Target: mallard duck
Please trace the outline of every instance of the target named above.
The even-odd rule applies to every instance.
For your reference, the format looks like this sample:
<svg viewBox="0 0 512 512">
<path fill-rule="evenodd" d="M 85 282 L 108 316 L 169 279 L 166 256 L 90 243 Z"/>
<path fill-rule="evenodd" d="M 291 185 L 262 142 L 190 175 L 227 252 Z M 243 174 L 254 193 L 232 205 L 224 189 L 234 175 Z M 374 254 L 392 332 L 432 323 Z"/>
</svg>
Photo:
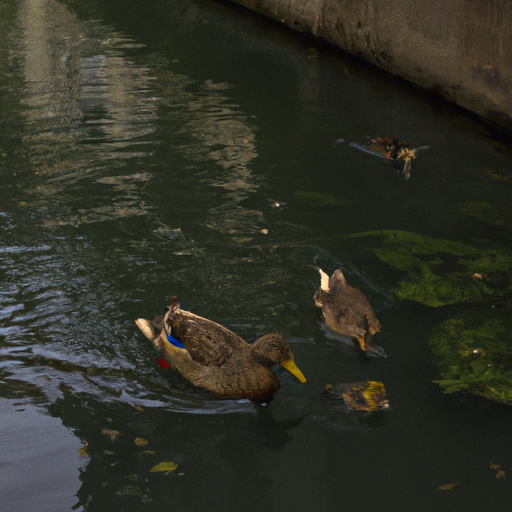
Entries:
<svg viewBox="0 0 512 512">
<path fill-rule="evenodd" d="M 341 399 L 347 409 L 353 411 L 365 411 L 370 412 L 382 409 L 388 409 L 389 405 L 383 383 L 375 381 L 367 381 L 365 382 L 358 382 L 334 384 L 327 384 L 325 387 L 326 396 L 335 399 Z"/>
<path fill-rule="evenodd" d="M 347 284 L 345 278 L 340 269 L 336 270 L 330 278 L 322 269 L 318 269 L 321 277 L 321 284 L 314 296 L 315 304 L 321 308 L 327 325 L 332 329 L 342 334 L 353 338 L 356 347 L 365 352 L 370 351 L 372 338 L 374 334 L 380 331 L 380 324 L 373 311 L 370 304 L 364 294 L 358 289 Z"/>
<path fill-rule="evenodd" d="M 220 397 L 236 399 L 243 398 L 261 402 L 270 402 L 280 387 L 280 382 L 270 368 L 276 363 L 284 367 L 302 383 L 307 380 L 296 365 L 290 347 L 283 337 L 275 333 L 264 335 L 251 345 L 228 329 L 210 320 L 180 309 L 178 301 L 174 299 L 165 316 L 156 318 L 152 321 L 140 318 L 136 320 L 136 324 L 146 337 L 150 339 L 163 359 L 175 367 L 182 375 L 194 385 L 205 389 Z"/>
<path fill-rule="evenodd" d="M 372 144 L 367 148 L 374 152 L 383 155 L 385 158 L 395 160 L 403 160 L 404 162 L 403 174 L 408 178 L 410 176 L 411 164 L 412 159 L 416 159 L 416 150 L 410 148 L 409 144 L 392 137 L 380 137 L 372 139 Z"/>
</svg>

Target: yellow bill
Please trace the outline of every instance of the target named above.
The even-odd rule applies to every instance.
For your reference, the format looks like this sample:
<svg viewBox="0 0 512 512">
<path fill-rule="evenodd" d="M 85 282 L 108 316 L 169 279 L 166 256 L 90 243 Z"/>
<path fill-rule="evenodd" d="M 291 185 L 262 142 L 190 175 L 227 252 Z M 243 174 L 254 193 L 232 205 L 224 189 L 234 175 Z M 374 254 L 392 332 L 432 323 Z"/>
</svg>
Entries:
<svg viewBox="0 0 512 512">
<path fill-rule="evenodd" d="M 293 359 L 289 359 L 281 363 L 281 365 L 293 375 L 302 383 L 306 382 L 306 379 L 301 371 L 296 365 Z"/>
</svg>

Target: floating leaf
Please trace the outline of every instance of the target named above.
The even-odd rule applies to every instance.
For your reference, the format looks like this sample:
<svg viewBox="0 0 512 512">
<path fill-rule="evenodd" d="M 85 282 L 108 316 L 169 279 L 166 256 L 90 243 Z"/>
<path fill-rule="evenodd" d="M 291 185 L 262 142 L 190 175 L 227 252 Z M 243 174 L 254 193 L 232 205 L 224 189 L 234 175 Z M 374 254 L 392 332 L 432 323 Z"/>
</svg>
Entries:
<svg viewBox="0 0 512 512">
<path fill-rule="evenodd" d="M 459 482 L 453 482 L 455 483 L 450 483 L 441 485 L 437 488 L 440 490 L 449 490 L 458 485 L 459 485 Z"/>
<path fill-rule="evenodd" d="M 107 455 L 114 455 L 114 452 L 110 450 L 104 450 L 103 453 Z"/>
<path fill-rule="evenodd" d="M 500 470 L 496 473 L 495 477 L 498 478 L 505 478 L 506 476 L 505 471 L 501 470 Z"/>
<path fill-rule="evenodd" d="M 152 450 L 143 450 L 143 452 L 142 453 L 146 455 L 154 455 L 156 452 Z"/>
<path fill-rule="evenodd" d="M 144 446 L 148 445 L 148 441 L 147 440 L 143 438 L 137 437 L 135 440 L 135 444 L 139 446 Z"/>
<path fill-rule="evenodd" d="M 493 469 L 499 469 L 500 467 L 500 465 L 499 464 L 495 464 L 491 462 L 493 461 L 490 461 L 490 468 Z"/>
<path fill-rule="evenodd" d="M 150 472 L 165 472 L 167 476 L 167 474 L 175 470 L 178 466 L 177 464 L 171 461 L 167 462 L 162 462 L 150 469 Z"/>
<path fill-rule="evenodd" d="M 87 457 L 88 455 L 87 449 L 85 446 L 79 449 L 79 453 L 81 457 Z"/>
<path fill-rule="evenodd" d="M 100 432 L 104 435 L 108 436 L 111 440 L 111 441 L 115 441 L 115 439 L 119 436 L 120 432 L 116 430 L 104 429 Z"/>
<path fill-rule="evenodd" d="M 134 407 L 139 411 L 142 412 L 144 411 L 144 408 L 143 407 L 139 405 L 135 405 Z"/>
</svg>

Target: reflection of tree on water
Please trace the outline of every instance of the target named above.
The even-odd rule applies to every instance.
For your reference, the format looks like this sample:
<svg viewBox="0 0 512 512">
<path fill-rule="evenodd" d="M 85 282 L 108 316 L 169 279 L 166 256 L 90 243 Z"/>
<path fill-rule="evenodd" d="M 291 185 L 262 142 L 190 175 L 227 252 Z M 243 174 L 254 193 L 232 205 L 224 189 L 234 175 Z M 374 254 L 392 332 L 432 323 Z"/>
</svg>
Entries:
<svg viewBox="0 0 512 512">
<path fill-rule="evenodd" d="M 184 160 L 189 162 L 186 172 L 180 172 L 180 178 L 186 180 L 185 186 L 192 188 L 200 188 L 203 192 L 203 197 L 209 197 L 211 201 L 205 224 L 213 231 L 228 235 L 246 235 L 265 225 L 265 221 L 261 212 L 242 206 L 241 202 L 258 189 L 258 184 L 249 166 L 257 156 L 253 127 L 247 115 L 226 96 L 225 92 L 231 88 L 229 84 L 218 84 L 208 81 L 197 85 L 186 76 L 169 72 L 160 74 L 162 103 L 167 107 L 166 121 L 172 128 L 168 135 L 172 143 L 172 150 L 177 152 Z M 217 192 L 212 187 L 222 189 Z"/>
<path fill-rule="evenodd" d="M 128 37 L 97 24 L 83 24 L 66 8 L 51 0 L 40 2 L 25 0 L 18 16 L 22 30 L 18 45 L 25 90 L 22 94 L 21 103 L 26 124 L 23 136 L 25 152 L 29 156 L 32 173 L 24 191 L 28 196 L 27 207 L 42 207 L 47 213 L 47 224 L 78 224 L 147 214 L 148 210 L 140 196 L 140 185 L 150 177 L 145 170 L 155 164 L 151 159 L 157 143 L 151 136 L 158 125 L 157 108 L 170 107 L 166 112 L 158 112 L 173 127 L 167 143 L 194 167 L 204 162 L 215 163 L 201 176 L 193 176 L 197 184 L 220 187 L 227 192 L 222 204 L 236 205 L 257 187 L 247 166 L 256 156 L 253 132 L 245 116 L 223 94 L 230 85 L 207 81 L 194 90 L 188 77 L 162 72 L 158 78 L 166 84 L 159 86 L 149 68 L 129 56 L 133 49 L 141 46 Z M 222 208 L 222 215 L 213 214 L 214 224 L 233 223 L 231 215 Z M 95 186 L 109 178 L 116 180 L 116 189 Z M 233 215 L 236 219 L 247 212 L 236 211 Z"/>
<path fill-rule="evenodd" d="M 144 214 L 146 209 L 139 196 L 136 184 L 147 179 L 143 172 L 123 175 L 123 170 L 129 163 L 146 157 L 150 154 L 147 143 L 143 137 L 154 130 L 152 125 L 155 114 L 154 98 L 150 94 L 150 76 L 147 69 L 135 64 L 124 54 L 135 45 L 127 38 L 101 26 L 88 26 L 81 22 L 66 8 L 51 0 L 40 2 L 26 0 L 19 11 L 18 17 L 21 30 L 17 54 L 20 58 L 25 90 L 22 94 L 23 115 L 26 121 L 23 136 L 24 151 L 29 157 L 31 174 L 28 178 L 24 192 L 29 195 L 27 207 L 41 207 L 46 214 L 48 224 L 76 224 Z M 105 186 L 98 195 L 98 187 L 94 187 L 96 178 L 105 174 L 107 168 L 109 173 L 115 172 L 118 188 L 113 196 Z"/>
</svg>

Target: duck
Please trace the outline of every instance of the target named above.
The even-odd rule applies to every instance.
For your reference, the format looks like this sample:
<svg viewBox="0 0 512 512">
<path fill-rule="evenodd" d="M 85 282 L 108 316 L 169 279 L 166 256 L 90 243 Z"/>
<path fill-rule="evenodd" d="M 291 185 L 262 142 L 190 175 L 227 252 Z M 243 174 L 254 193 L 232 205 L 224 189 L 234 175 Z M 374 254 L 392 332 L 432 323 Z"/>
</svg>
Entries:
<svg viewBox="0 0 512 512">
<path fill-rule="evenodd" d="M 411 165 L 412 160 L 416 158 L 417 150 L 415 149 L 411 149 L 409 144 L 392 137 L 378 137 L 371 140 L 372 144 L 367 148 L 374 152 L 383 155 L 385 158 L 397 161 L 402 159 L 404 162 L 404 166 L 402 172 L 406 178 L 410 177 Z"/>
<path fill-rule="evenodd" d="M 411 149 L 408 143 L 399 140 L 393 137 L 378 137 L 371 140 L 372 144 L 368 148 L 375 152 L 381 154 L 386 158 L 396 160 L 398 159 L 401 152 L 406 149 Z"/>
<path fill-rule="evenodd" d="M 320 275 L 320 286 L 314 294 L 314 299 L 316 306 L 322 309 L 323 316 L 328 327 L 339 333 L 352 338 L 357 349 L 365 353 L 373 352 L 372 339 L 375 334 L 380 331 L 381 325 L 376 317 L 366 296 L 358 289 L 348 285 L 342 271 L 338 268 L 330 277 L 322 269 L 318 268 Z"/>
<path fill-rule="evenodd" d="M 364 381 L 362 382 L 357 382 L 333 384 L 327 384 L 324 389 L 325 396 L 332 399 L 341 400 L 345 407 L 350 411 L 361 411 L 370 412 L 385 409 L 389 409 L 389 402 L 386 398 L 386 391 L 383 383 L 376 381 Z"/>
<path fill-rule="evenodd" d="M 145 336 L 150 339 L 161 357 L 159 364 L 163 367 L 174 366 L 183 377 L 197 387 L 202 388 L 221 398 L 234 399 L 244 398 L 257 402 L 269 403 L 280 388 L 280 382 L 271 368 L 276 364 L 285 368 L 303 384 L 307 380 L 295 363 L 293 354 L 286 340 L 278 333 L 267 334 L 250 344 L 225 327 L 213 321 L 181 309 L 177 299 L 175 297 L 164 316 L 157 317 L 152 321 L 140 318 L 134 322 Z"/>
</svg>

